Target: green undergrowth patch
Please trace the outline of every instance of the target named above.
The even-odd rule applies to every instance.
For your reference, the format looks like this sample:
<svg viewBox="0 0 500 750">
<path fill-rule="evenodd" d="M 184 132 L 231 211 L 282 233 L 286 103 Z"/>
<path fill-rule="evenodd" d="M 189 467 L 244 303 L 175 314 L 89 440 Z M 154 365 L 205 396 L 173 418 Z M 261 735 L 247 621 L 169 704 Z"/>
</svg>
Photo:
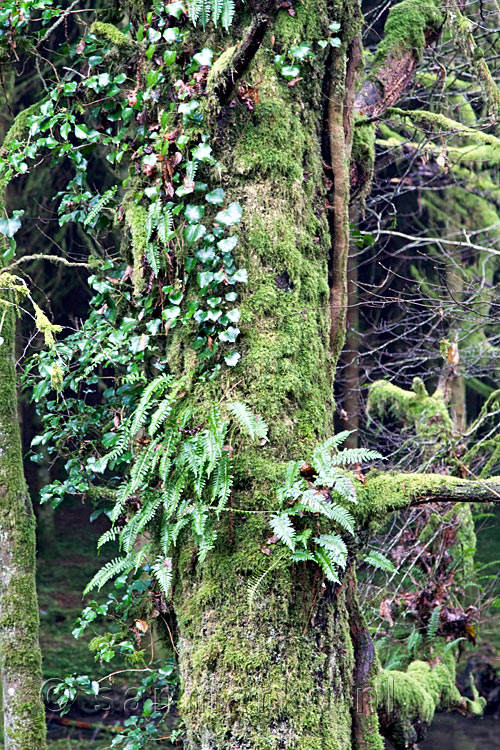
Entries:
<svg viewBox="0 0 500 750">
<path fill-rule="evenodd" d="M 100 567 L 114 552 L 111 544 L 105 554 L 97 555 L 97 539 L 104 529 L 104 521 L 91 524 L 88 520 L 93 509 L 76 500 L 62 506 L 55 511 L 55 538 L 50 549 L 41 549 L 37 562 L 37 582 L 40 617 L 40 638 L 42 650 L 44 679 L 61 678 L 68 674 L 87 674 L 99 678 L 111 671 L 108 664 L 102 666 L 94 661 L 94 656 L 88 649 L 89 640 L 96 635 L 105 632 L 106 624 L 96 625 L 94 629 L 76 640 L 72 634 L 76 620 L 85 604 L 82 593 L 86 585 Z"/>
</svg>

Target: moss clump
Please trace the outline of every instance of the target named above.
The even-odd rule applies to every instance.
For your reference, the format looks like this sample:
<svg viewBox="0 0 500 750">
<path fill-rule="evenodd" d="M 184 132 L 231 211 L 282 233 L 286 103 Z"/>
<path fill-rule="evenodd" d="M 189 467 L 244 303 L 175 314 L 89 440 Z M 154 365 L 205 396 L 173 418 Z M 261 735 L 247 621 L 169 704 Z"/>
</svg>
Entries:
<svg viewBox="0 0 500 750">
<path fill-rule="evenodd" d="M 431 0 L 423 4 L 418 0 L 403 0 L 391 8 L 385 26 L 383 39 L 379 45 L 375 57 L 375 66 L 378 67 L 386 62 L 390 56 L 396 58 L 406 51 L 411 51 L 420 59 L 426 46 L 426 36 L 431 32 L 437 33 L 444 22 L 444 16 L 441 9 L 442 5 L 436 0 Z"/>
<path fill-rule="evenodd" d="M 115 26 L 113 24 L 96 21 L 91 25 L 90 32 L 105 40 L 115 47 L 121 50 L 130 52 L 136 47 L 136 43 L 129 37 L 124 34 Z"/>
<path fill-rule="evenodd" d="M 463 698 L 457 688 L 455 682 L 456 675 L 454 656 L 440 647 L 435 653 L 431 663 L 419 660 L 410 663 L 406 672 L 395 670 L 383 670 L 377 677 L 376 684 L 378 707 L 386 733 L 397 750 L 404 750 L 423 737 L 426 729 L 431 722 L 436 711 L 460 707 L 475 715 L 481 714 L 486 703 L 485 699 L 479 698 L 476 691 L 473 700 Z"/>
<path fill-rule="evenodd" d="M 443 443 L 451 438 L 453 430 L 453 424 L 441 392 L 437 390 L 433 395 L 429 395 L 421 378 L 415 378 L 411 390 L 406 390 L 386 381 L 377 381 L 371 385 L 367 407 L 369 416 L 383 419 L 388 416 L 409 427 L 414 428 L 417 436 L 423 440 L 433 439 L 433 448 L 435 452 L 437 442 Z"/>
<path fill-rule="evenodd" d="M 143 206 L 132 201 L 128 203 L 125 213 L 125 220 L 131 234 L 132 242 L 133 270 L 132 280 L 135 294 L 137 295 L 141 293 L 144 287 L 144 259 L 146 251 L 148 236 L 147 224 L 148 220 L 148 214 L 146 210 Z"/>
</svg>

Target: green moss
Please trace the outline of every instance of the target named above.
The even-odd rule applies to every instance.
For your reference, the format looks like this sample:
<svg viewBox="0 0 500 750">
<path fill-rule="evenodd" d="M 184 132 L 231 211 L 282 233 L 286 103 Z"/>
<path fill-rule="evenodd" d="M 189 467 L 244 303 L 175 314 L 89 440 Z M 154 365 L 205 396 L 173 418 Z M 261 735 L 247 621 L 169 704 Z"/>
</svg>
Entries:
<svg viewBox="0 0 500 750">
<path fill-rule="evenodd" d="M 376 685 L 379 710 L 391 740 L 397 750 L 407 748 L 419 738 L 415 731 L 415 724 L 420 731 L 430 724 L 436 711 L 459 707 L 465 708 L 472 714 L 481 714 L 486 702 L 484 698 L 479 698 L 476 691 L 473 700 L 463 699 L 455 684 L 456 675 L 454 658 L 451 652 L 445 652 L 443 648 L 438 648 L 433 656 L 432 664 L 418 659 L 410 664 L 406 672 L 395 670 L 383 670 L 377 678 Z"/>
<path fill-rule="evenodd" d="M 113 24 L 96 21 L 91 25 L 90 32 L 105 40 L 118 49 L 130 52 L 137 46 L 135 42 L 124 34 L 115 26 Z"/>
<path fill-rule="evenodd" d="M 360 173 L 358 180 L 361 184 L 361 190 L 355 197 L 363 202 L 371 190 L 375 158 L 375 139 L 376 131 L 374 123 L 367 123 L 358 119 L 354 126 L 351 160 L 351 163 Z"/>
<path fill-rule="evenodd" d="M 432 396 L 428 394 L 421 379 L 416 377 L 413 383 L 412 390 L 405 390 L 387 381 L 376 381 L 370 388 L 367 407 L 369 416 L 381 419 L 389 418 L 414 429 L 419 438 L 425 440 L 430 438 L 434 439 L 433 451 L 436 449 L 436 442 L 445 442 L 451 438 L 453 427 L 452 421 L 442 395 L 438 390 Z"/>
<path fill-rule="evenodd" d="M 0 624 L 0 663 L 5 693 L 3 703 L 5 732 L 9 746 L 24 747 L 34 750 L 45 750 L 45 722 L 43 706 L 40 695 L 41 685 L 41 656 L 38 640 L 38 609 L 35 581 L 35 521 L 24 477 L 17 409 L 17 388 L 14 352 L 16 317 L 10 293 L 4 291 L 0 296 L 0 300 L 7 303 L 2 329 L 3 344 L 0 348 L 0 535 L 2 539 L 2 552 Z"/>
<path fill-rule="evenodd" d="M 140 294 L 144 286 L 144 258 L 146 251 L 148 236 L 147 224 L 148 220 L 148 214 L 145 208 L 141 205 L 132 201 L 127 203 L 127 207 L 125 213 L 125 220 L 131 234 L 132 242 L 133 268 L 133 275 L 132 279 L 135 294 Z"/>
<path fill-rule="evenodd" d="M 426 35 L 431 31 L 437 32 L 444 22 L 444 16 L 441 9 L 441 4 L 436 0 L 431 0 L 424 4 L 417 0 L 403 0 L 391 8 L 385 25 L 383 38 L 377 49 L 375 60 L 375 66 L 379 66 L 387 61 L 391 55 L 396 58 L 406 51 L 410 50 L 420 58 L 426 46 Z"/>
<path fill-rule="evenodd" d="M 468 483 L 457 477 L 436 474 L 400 473 L 387 471 L 383 472 L 371 471 L 365 485 L 357 489 L 359 505 L 354 509 L 355 516 L 362 522 L 370 521 L 379 522 L 384 522 L 389 512 L 405 509 L 418 499 L 441 494 L 443 490 L 452 489 L 459 500 L 462 489 L 466 500 Z"/>
</svg>

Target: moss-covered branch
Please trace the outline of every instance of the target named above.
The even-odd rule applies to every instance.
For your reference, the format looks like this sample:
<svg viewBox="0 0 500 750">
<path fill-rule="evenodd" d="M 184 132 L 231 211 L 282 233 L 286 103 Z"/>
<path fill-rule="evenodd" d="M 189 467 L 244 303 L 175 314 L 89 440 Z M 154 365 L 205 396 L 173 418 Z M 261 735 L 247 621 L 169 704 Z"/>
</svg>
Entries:
<svg viewBox="0 0 500 750">
<path fill-rule="evenodd" d="M 255 15 L 245 37 L 240 43 L 226 51 L 219 59 L 213 67 L 208 80 L 207 90 L 210 96 L 214 97 L 219 106 L 226 104 L 229 100 L 235 84 L 240 77 L 248 68 L 255 56 L 262 43 L 273 16 L 277 9 L 275 5 L 271 3 L 267 12 L 260 12 Z"/>
<path fill-rule="evenodd" d="M 371 76 L 363 85 L 356 98 L 355 107 L 358 112 L 370 118 L 379 116 L 390 106 L 396 103 L 412 81 L 419 61 L 425 48 L 437 39 L 444 22 L 441 2 L 434 0 L 423 4 L 418 0 L 404 0 L 391 8 L 385 25 L 383 38 L 377 49 Z"/>
<path fill-rule="evenodd" d="M 382 520 L 390 513 L 414 506 L 439 502 L 459 502 L 472 503 L 489 502 L 500 503 L 500 478 L 496 477 L 486 481 L 474 481 L 445 475 L 396 472 L 373 472 L 368 475 L 366 484 L 358 490 L 359 504 L 355 513 L 362 521 Z"/>
</svg>

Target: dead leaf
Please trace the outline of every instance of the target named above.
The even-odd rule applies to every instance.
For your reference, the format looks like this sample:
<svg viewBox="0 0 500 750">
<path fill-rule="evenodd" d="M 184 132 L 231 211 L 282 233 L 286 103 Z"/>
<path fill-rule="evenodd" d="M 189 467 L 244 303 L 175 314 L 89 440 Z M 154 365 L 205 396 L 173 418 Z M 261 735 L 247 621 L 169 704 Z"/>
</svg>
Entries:
<svg viewBox="0 0 500 750">
<path fill-rule="evenodd" d="M 391 603 L 389 599 L 383 599 L 380 603 L 379 611 L 380 617 L 388 622 L 390 627 L 393 627 L 393 623 L 391 607 Z"/>
</svg>

